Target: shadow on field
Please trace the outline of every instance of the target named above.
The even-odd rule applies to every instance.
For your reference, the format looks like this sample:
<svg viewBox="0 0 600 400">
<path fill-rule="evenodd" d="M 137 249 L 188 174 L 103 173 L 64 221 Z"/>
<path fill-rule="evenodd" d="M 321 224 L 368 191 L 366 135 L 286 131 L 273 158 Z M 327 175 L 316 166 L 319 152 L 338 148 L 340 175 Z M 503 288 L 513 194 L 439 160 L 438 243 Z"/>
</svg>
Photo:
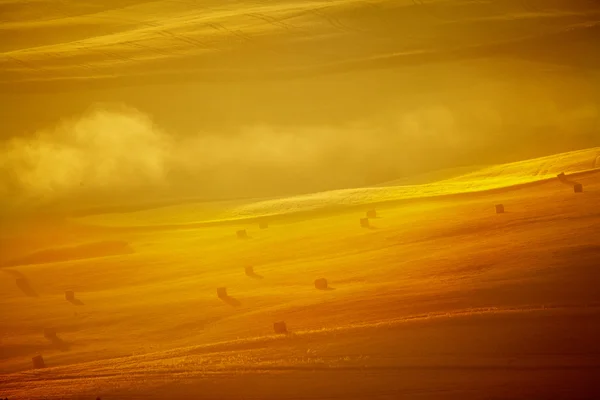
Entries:
<svg viewBox="0 0 600 400">
<path fill-rule="evenodd" d="M 135 253 L 129 243 L 122 241 L 101 241 L 97 242 L 66 247 L 51 248 L 34 252 L 22 257 L 15 259 L 6 263 L 6 266 L 14 266 L 34 264 L 42 264 L 102 257 L 108 256 L 125 255 Z"/>
<path fill-rule="evenodd" d="M 81 300 L 75 298 L 73 299 L 68 299 L 67 301 L 74 305 L 78 306 L 82 306 L 85 305 Z"/>
<path fill-rule="evenodd" d="M 33 289 L 27 277 L 18 271 L 6 269 L 2 269 L 0 270 L 16 278 L 15 282 L 17 286 L 21 291 L 23 293 L 27 296 L 32 297 L 39 297 L 38 293 Z"/>
<path fill-rule="evenodd" d="M 224 296 L 220 297 L 221 300 L 227 304 L 234 307 L 237 307 L 241 306 L 241 302 L 235 298 L 232 297 L 227 295 L 228 296 Z"/>
<path fill-rule="evenodd" d="M 263 279 L 264 277 L 264 276 L 257 274 L 252 266 L 249 266 L 245 268 L 245 275 L 253 279 Z"/>
</svg>

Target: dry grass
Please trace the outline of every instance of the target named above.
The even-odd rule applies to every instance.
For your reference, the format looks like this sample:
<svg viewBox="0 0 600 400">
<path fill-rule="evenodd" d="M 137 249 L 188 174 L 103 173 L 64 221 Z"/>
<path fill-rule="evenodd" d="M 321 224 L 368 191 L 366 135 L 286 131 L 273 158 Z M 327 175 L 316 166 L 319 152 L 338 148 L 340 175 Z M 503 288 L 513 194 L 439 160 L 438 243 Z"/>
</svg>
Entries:
<svg viewBox="0 0 600 400">
<path fill-rule="evenodd" d="M 2 268 L 0 278 L 0 302 L 3 318 L 0 385 L 3 397 L 35 399 L 81 398 L 101 395 L 105 398 L 240 398 L 381 398 L 405 395 L 429 398 L 485 398 L 489 393 L 502 397 L 521 398 L 554 395 L 575 399 L 600 371 L 597 363 L 600 303 L 597 292 L 599 248 L 596 238 L 600 216 L 597 210 L 600 186 L 597 172 L 577 176 L 587 189 L 579 195 L 557 180 L 487 192 L 419 199 L 409 203 L 380 205 L 372 230 L 361 229 L 357 223 L 364 210 L 343 209 L 272 220 L 269 229 L 260 230 L 255 223 L 201 227 L 128 230 L 133 217 L 149 227 L 154 223 L 152 210 L 103 218 L 112 228 L 108 231 L 80 224 L 90 218 L 29 230 L 30 234 L 12 238 L 40 244 L 27 252 L 39 255 L 53 247 L 76 249 L 78 258 L 87 247 L 80 244 L 119 240 L 132 248 L 133 253 L 60 260 Z M 550 158 L 551 167 L 537 177 L 583 169 L 588 153 L 578 153 L 568 157 Z M 526 177 L 539 161 L 493 168 L 494 187 L 505 172 L 511 185 L 520 169 Z M 158 210 L 159 220 L 171 212 L 174 220 L 185 220 L 193 205 Z M 26 277 L 39 297 L 26 297 L 15 284 L 16 275 Z M 57 348 L 42 336 L 43 328 L 54 328 L 67 347 Z M 214 290 L 223 285 L 240 304 L 238 308 L 218 299 Z M 283 337 L 272 335 L 272 323 L 284 319 L 291 334 Z M 30 359 L 43 353 L 48 369 L 31 371 Z M 84 306 L 74 306 L 63 298 L 65 289 L 74 290 Z M 324 276 L 335 290 L 317 291 L 312 282 Z M 264 279 L 249 279 L 243 269 L 250 264 Z M 240 241 L 235 238 L 235 229 L 247 229 L 251 239 Z M 506 204 L 507 214 L 496 215 L 495 203 Z M 337 197 L 320 194 L 321 199 L 337 206 Z"/>
</svg>

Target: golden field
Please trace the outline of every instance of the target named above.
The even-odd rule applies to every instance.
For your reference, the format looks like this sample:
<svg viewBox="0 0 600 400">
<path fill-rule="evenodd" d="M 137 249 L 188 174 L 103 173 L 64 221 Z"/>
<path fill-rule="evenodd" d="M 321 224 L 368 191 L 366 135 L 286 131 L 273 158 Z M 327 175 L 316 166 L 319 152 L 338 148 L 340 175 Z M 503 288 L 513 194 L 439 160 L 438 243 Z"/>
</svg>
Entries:
<svg viewBox="0 0 600 400">
<path fill-rule="evenodd" d="M 223 204 L 192 203 L 55 220 L 33 220 L 2 238 L 13 253 L 1 270 L 0 291 L 3 320 L 0 388 L 9 399 L 108 398 L 262 398 L 453 398 L 575 398 L 591 391 L 600 371 L 598 335 L 600 331 L 598 213 L 600 186 L 596 164 L 599 148 L 493 167 L 435 183 L 407 187 L 367 188 L 348 192 Z M 379 212 L 370 229 L 361 228 L 358 220 L 372 207 Z M 554 176 L 559 170 L 585 187 L 580 194 Z M 26 296 L 14 282 L 18 276 L 26 277 L 37 297 Z M 54 345 L 43 337 L 43 328 L 54 328 L 63 343 Z M 48 368 L 32 371 L 31 356 L 42 354 Z M 273 322 L 286 321 L 289 335 L 273 334 Z M 313 280 L 326 277 L 333 290 L 315 290 Z M 216 288 L 223 286 L 237 303 L 217 299 Z M 72 289 L 83 305 L 67 303 L 63 291 Z M 269 229 L 259 229 L 256 217 L 268 215 Z M 246 228 L 249 238 L 238 240 L 234 232 Z M 258 278 L 245 276 L 244 267 L 253 266 Z M 494 205 L 503 203 L 507 213 L 495 214 Z M 294 204 L 296 212 L 285 212 L 287 204 Z M 219 222 L 213 215 L 229 215 Z M 242 209 L 244 217 L 233 218 Z"/>
<path fill-rule="evenodd" d="M 600 1 L 579 0 L 0 0 L 0 399 L 29 400 L 223 399 L 227 400 L 390 399 L 600 399 L 600 91 Z M 275 332 L 275 322 L 287 324 L 287 335 Z M 361 221 L 371 209 L 378 213 L 362 228 Z M 315 288 L 315 279 L 326 278 L 330 288 Z M 35 356 L 42 356 L 46 368 L 33 368 Z"/>
</svg>

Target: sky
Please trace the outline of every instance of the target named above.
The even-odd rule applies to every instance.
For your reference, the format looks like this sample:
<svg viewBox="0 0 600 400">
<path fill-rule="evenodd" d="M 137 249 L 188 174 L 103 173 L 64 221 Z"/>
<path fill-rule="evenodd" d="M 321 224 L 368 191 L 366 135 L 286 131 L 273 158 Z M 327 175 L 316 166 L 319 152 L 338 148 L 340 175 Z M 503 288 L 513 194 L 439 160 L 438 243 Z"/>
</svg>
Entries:
<svg viewBox="0 0 600 400">
<path fill-rule="evenodd" d="M 155 194 L 212 198 L 277 195 L 370 185 L 437 169 L 498 163 L 600 145 L 600 2 L 584 0 L 401 0 L 325 1 L 189 0 L 127 1 L 0 0 L 0 197 L 27 202 L 50 201 L 85 194 L 96 197 L 145 189 Z"/>
</svg>

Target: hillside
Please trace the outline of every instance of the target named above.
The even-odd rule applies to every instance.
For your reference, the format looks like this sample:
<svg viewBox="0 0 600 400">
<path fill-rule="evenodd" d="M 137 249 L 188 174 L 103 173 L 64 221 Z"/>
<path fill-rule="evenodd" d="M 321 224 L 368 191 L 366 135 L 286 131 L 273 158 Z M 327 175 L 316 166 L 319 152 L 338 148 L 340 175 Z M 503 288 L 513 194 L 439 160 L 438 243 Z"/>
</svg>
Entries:
<svg viewBox="0 0 600 400">
<path fill-rule="evenodd" d="M 563 153 L 525 161 L 486 167 L 470 173 L 431 183 L 412 185 L 394 185 L 392 181 L 389 186 L 345 189 L 283 198 L 196 203 L 189 201 L 182 205 L 174 205 L 134 212 L 93 215 L 77 219 L 79 222 L 105 226 L 125 226 L 170 225 L 225 221 L 268 216 L 283 216 L 295 213 L 307 213 L 323 210 L 331 211 L 352 207 L 389 202 L 399 202 L 417 198 L 441 196 L 500 189 L 516 185 L 533 183 L 556 177 L 560 173 L 575 173 L 588 171 L 600 168 L 600 147 L 578 151 Z M 442 176 L 446 172 L 440 171 L 437 176 Z"/>
<path fill-rule="evenodd" d="M 599 247 L 597 237 L 599 224 L 600 173 L 595 171 L 598 148 L 494 167 L 425 186 L 356 189 L 236 205 L 220 215 L 255 216 L 298 210 L 321 210 L 288 218 L 273 218 L 268 229 L 260 229 L 254 220 L 182 228 L 176 224 L 200 222 L 205 216 L 194 219 L 194 204 L 28 225 L 7 238 L 21 261 L 0 269 L 0 304 L 3 318 L 0 372 L 0 395 L 12 399 L 84 399 L 243 398 L 270 399 L 380 399 L 401 397 L 438 399 L 537 398 L 579 399 L 595 393 L 600 347 Z M 553 177 L 562 170 L 585 187 L 582 194 Z M 358 220 L 376 202 L 378 217 L 370 220 L 372 229 L 361 228 Z M 31 356 L 42 354 L 48 368 L 31 370 Z M 274 335 L 273 322 L 286 321 L 289 335 Z M 332 290 L 316 290 L 312 281 L 326 277 Z M 52 342 L 43 337 L 44 328 L 55 328 L 59 341 Z M 26 280 L 31 290 L 28 296 L 15 284 L 17 277 Z M 65 300 L 64 290 L 74 290 L 80 305 Z M 250 238 L 241 241 L 234 236 L 237 229 L 246 229 Z M 230 298 L 218 299 L 215 288 L 225 286 Z M 505 204 L 506 214 L 495 214 L 494 204 Z M 245 266 L 253 266 L 255 275 L 245 276 Z"/>
</svg>

